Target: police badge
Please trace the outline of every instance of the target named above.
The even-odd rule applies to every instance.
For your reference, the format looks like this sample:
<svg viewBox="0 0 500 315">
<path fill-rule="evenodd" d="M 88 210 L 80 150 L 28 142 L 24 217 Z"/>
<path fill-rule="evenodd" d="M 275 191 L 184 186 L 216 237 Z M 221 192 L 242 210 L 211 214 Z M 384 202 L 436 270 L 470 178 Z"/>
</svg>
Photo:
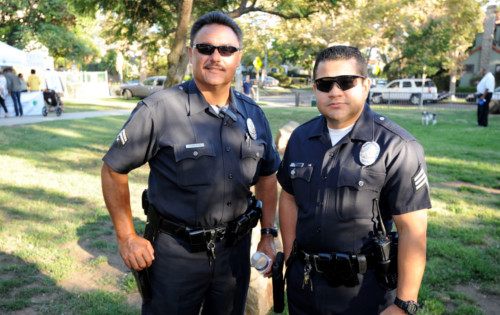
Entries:
<svg viewBox="0 0 500 315">
<path fill-rule="evenodd" d="M 247 124 L 248 134 L 249 132 L 250 137 L 254 140 L 256 140 L 257 136 L 257 134 L 255 126 L 251 118 L 248 118 L 246 122 Z"/>
<path fill-rule="evenodd" d="M 367 166 L 371 165 L 376 161 L 378 157 L 380 152 L 380 148 L 378 144 L 377 143 L 372 141 L 373 142 L 368 142 L 364 143 L 362 147 L 359 155 L 360 161 L 363 165 Z"/>
</svg>

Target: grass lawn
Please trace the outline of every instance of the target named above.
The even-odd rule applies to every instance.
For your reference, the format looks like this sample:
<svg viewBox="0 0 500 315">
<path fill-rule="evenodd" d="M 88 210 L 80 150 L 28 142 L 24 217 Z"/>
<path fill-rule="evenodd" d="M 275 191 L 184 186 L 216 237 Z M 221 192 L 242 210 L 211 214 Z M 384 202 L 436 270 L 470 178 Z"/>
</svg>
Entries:
<svg viewBox="0 0 500 315">
<path fill-rule="evenodd" d="M 102 199 L 100 180 L 101 159 L 127 117 L 113 116 L 81 120 L 60 120 L 40 124 L 0 128 L 0 305 L 0 313 L 57 314 L 139 314 L 140 300 L 132 277 L 119 257 L 112 225 Z M 437 110 L 438 125 L 422 127 L 420 110 L 409 107 L 373 106 L 375 110 L 389 117 L 410 131 L 424 146 L 427 159 L 433 206 L 429 213 L 428 261 L 419 300 L 423 308 L 421 314 L 496 314 L 500 306 L 500 116 L 490 116 L 490 127 L 482 128 L 476 126 L 476 114 L 474 110 Z M 315 108 L 264 108 L 274 134 L 289 120 L 304 122 L 318 114 Z M 140 231 L 144 229 L 144 219 L 140 204 L 140 195 L 147 183 L 148 166 L 144 166 L 129 175 L 136 228 Z M 132 108 L 138 100 L 124 101 L 114 99 L 88 103 L 67 102 L 69 111 Z"/>
</svg>

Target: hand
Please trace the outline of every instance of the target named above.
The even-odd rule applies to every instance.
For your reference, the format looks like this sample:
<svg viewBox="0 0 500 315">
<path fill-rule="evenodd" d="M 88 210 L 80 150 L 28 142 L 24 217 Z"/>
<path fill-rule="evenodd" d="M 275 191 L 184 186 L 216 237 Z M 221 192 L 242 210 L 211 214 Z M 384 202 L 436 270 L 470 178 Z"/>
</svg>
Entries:
<svg viewBox="0 0 500 315">
<path fill-rule="evenodd" d="M 404 315 L 407 313 L 400 308 L 394 304 L 386 308 L 382 313 L 381 311 L 380 315 L 393 315 L 400 314 Z"/>
<path fill-rule="evenodd" d="M 134 235 L 122 241 L 118 241 L 119 251 L 122 258 L 127 267 L 138 271 L 150 266 L 151 266 L 154 259 L 154 250 L 150 242 L 144 238 Z"/>
<path fill-rule="evenodd" d="M 274 238 L 273 236 L 269 234 L 264 234 L 266 235 L 261 235 L 261 239 L 257 247 L 257 251 L 259 251 L 264 252 L 270 259 L 271 257 L 271 266 L 274 261 L 276 256 L 276 251 L 274 242 Z M 264 277 L 268 277 L 268 278 L 272 276 L 272 270 L 270 266 L 265 273 L 263 275 Z"/>
</svg>

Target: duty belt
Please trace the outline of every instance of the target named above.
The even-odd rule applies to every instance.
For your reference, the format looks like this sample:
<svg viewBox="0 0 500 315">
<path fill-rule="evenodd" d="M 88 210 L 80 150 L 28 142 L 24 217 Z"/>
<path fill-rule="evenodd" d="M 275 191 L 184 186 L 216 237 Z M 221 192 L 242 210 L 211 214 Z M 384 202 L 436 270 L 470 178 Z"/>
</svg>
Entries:
<svg viewBox="0 0 500 315">
<path fill-rule="evenodd" d="M 339 253 L 334 252 L 328 253 L 313 253 L 305 250 L 295 242 L 292 255 L 304 263 L 304 279 L 303 286 L 310 285 L 311 292 L 313 288 L 312 280 L 310 276 L 311 270 L 322 274 L 331 286 L 338 286 L 343 285 L 349 287 L 355 286 L 359 284 L 358 276 L 356 275 L 366 273 L 368 266 L 367 258 L 371 263 L 371 259 L 365 255 L 361 254 Z"/>
<path fill-rule="evenodd" d="M 226 237 L 226 232 L 227 228 L 226 226 L 211 228 L 194 228 L 188 227 L 184 225 L 178 224 L 169 220 L 162 218 L 160 221 L 160 231 L 165 233 L 179 238 L 187 242 L 190 246 L 191 252 L 198 252 L 202 251 L 207 250 L 207 244 L 219 242 Z"/>
<path fill-rule="evenodd" d="M 311 265 L 317 272 L 322 273 L 334 271 L 340 271 L 347 270 L 362 274 L 366 273 L 367 267 L 367 257 L 364 255 L 360 255 L 341 253 L 318 253 L 316 254 L 308 253 L 302 250 L 298 250 L 297 256 L 301 261 L 305 262 L 310 262 Z"/>
<path fill-rule="evenodd" d="M 158 229 L 162 232 L 179 238 L 187 242 L 190 246 L 190 252 L 199 252 L 208 250 L 215 259 L 215 243 L 225 240 L 225 246 L 228 247 L 232 246 L 251 231 L 256 225 L 262 215 L 262 203 L 254 197 L 248 199 L 248 207 L 246 212 L 224 225 L 217 227 L 191 227 L 177 223 L 158 215 Z M 152 212 L 157 213 L 152 205 L 147 205 Z M 151 218 L 148 213 L 148 220 Z"/>
</svg>

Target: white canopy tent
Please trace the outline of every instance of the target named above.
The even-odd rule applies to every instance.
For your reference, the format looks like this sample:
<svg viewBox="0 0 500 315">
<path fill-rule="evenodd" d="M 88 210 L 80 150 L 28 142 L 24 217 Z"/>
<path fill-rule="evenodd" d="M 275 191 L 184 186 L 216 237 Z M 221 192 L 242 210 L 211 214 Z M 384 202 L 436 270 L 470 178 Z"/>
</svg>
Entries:
<svg viewBox="0 0 500 315">
<path fill-rule="evenodd" d="M 27 56 L 25 52 L 9 45 L 2 42 L 0 42 L 0 66 L 27 66 Z"/>
</svg>

